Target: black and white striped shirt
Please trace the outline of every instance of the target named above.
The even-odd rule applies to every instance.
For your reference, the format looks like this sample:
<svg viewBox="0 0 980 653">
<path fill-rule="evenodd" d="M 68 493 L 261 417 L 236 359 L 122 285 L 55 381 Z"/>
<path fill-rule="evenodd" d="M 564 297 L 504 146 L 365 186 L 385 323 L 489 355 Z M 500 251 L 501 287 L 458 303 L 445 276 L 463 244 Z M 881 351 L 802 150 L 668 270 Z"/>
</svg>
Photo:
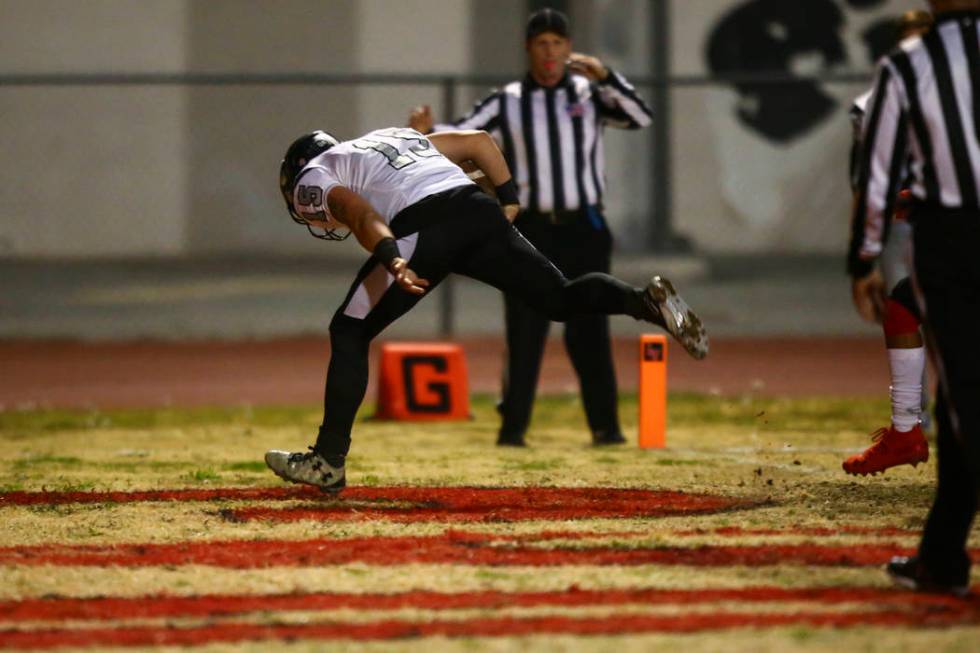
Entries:
<svg viewBox="0 0 980 653">
<path fill-rule="evenodd" d="M 641 128 L 651 123 L 651 111 L 629 83 L 619 74 L 611 70 L 605 81 L 594 83 L 582 76 L 566 74 L 562 81 L 550 88 L 540 86 L 528 75 L 524 80 L 510 83 L 481 100 L 469 114 L 454 123 L 435 125 L 435 131 L 451 129 L 479 129 L 488 131 L 500 146 L 516 182 L 522 207 L 539 212 L 573 210 L 584 206 L 600 204 L 605 186 L 602 128 L 606 125 L 629 129 Z"/>
<path fill-rule="evenodd" d="M 980 41 L 980 12 L 951 12 L 938 15 L 935 27 L 925 35 L 906 40 L 879 64 L 874 91 L 864 123 L 863 150 L 860 163 L 858 192 L 848 262 L 849 273 L 860 278 L 870 272 L 875 257 L 880 254 L 899 185 L 903 182 L 903 171 L 908 160 L 911 192 L 921 202 L 949 208 L 980 209 Z"/>
</svg>

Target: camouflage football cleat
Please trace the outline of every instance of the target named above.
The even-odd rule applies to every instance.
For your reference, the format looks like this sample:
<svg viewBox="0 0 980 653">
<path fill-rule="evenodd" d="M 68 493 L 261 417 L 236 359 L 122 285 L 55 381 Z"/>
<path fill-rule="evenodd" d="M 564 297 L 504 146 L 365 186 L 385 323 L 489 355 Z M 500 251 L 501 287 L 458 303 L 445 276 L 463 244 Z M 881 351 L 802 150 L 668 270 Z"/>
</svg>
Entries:
<svg viewBox="0 0 980 653">
<path fill-rule="evenodd" d="M 907 432 L 896 431 L 892 426 L 879 429 L 872 434 L 873 443 L 868 449 L 845 460 L 842 466 L 846 473 L 854 475 L 876 474 L 894 466 L 909 464 L 913 466 L 928 461 L 929 454 L 927 440 L 917 424 L 913 429 Z"/>
<path fill-rule="evenodd" d="M 648 284 L 643 295 L 644 304 L 650 313 L 648 320 L 665 328 L 685 349 L 695 359 L 703 359 L 708 353 L 709 347 L 707 334 L 700 319 L 679 295 L 669 280 L 655 275 Z"/>
<path fill-rule="evenodd" d="M 310 447 L 307 453 L 272 450 L 265 453 L 265 461 L 268 467 L 279 477 L 289 482 L 315 485 L 325 492 L 333 493 L 341 491 L 346 486 L 345 471 L 345 457 L 341 455 L 333 456 L 321 456 Z"/>
</svg>

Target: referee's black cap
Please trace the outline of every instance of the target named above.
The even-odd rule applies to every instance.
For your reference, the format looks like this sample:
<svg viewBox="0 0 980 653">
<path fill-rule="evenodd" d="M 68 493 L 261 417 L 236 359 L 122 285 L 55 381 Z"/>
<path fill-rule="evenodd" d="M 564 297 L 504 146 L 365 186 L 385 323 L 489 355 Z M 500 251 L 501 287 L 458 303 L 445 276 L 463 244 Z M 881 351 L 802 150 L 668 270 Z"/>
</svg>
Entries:
<svg viewBox="0 0 980 653">
<path fill-rule="evenodd" d="M 568 17 L 563 13 L 557 10 L 550 8 L 546 8 L 533 13 L 530 17 L 527 23 L 526 32 L 526 40 L 530 40 L 539 35 L 546 32 L 550 32 L 565 38 L 569 38 L 569 24 Z"/>
</svg>

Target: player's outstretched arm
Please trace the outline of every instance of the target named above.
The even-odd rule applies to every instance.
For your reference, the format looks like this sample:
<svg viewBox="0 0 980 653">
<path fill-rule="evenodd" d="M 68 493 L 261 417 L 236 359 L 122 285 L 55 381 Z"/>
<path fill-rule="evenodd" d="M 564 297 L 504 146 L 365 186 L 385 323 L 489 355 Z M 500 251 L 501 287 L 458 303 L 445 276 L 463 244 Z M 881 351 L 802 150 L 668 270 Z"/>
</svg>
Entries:
<svg viewBox="0 0 980 653">
<path fill-rule="evenodd" d="M 429 135 L 429 139 L 442 154 L 458 165 L 470 160 L 486 175 L 495 186 L 502 184 L 511 178 L 511 173 L 500 150 L 488 132 L 476 130 L 466 131 L 447 131 Z"/>
<path fill-rule="evenodd" d="M 373 254 L 385 265 L 395 278 L 396 283 L 405 290 L 414 294 L 423 294 L 429 285 L 429 281 L 418 277 L 408 266 L 406 260 L 400 256 L 393 234 L 383 219 L 366 199 L 346 187 L 338 186 L 330 190 L 327 197 L 328 207 L 332 216 L 338 221 L 347 226 L 358 241 L 367 251 Z"/>
<path fill-rule="evenodd" d="M 429 135 L 429 140 L 446 157 L 459 166 L 470 160 L 484 173 L 494 187 L 508 220 L 513 220 L 519 210 L 516 192 L 511 173 L 499 148 L 491 136 L 485 131 L 471 130 L 469 131 L 447 131 Z"/>
</svg>

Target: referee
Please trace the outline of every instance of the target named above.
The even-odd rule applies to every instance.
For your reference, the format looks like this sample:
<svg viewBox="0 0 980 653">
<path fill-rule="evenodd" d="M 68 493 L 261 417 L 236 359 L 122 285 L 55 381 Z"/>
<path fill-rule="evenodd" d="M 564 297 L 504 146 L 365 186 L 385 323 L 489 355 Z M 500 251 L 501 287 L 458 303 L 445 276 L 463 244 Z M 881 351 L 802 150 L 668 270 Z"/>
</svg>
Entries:
<svg viewBox="0 0 980 653">
<path fill-rule="evenodd" d="M 855 296 L 879 293 L 872 264 L 880 252 L 905 161 L 911 156 L 913 207 L 914 276 L 932 355 L 941 378 L 937 402 L 938 487 L 916 556 L 893 559 L 886 569 L 896 583 L 917 590 L 967 594 L 969 587 L 970 559 L 965 547 L 977 507 L 980 466 L 980 252 L 980 0 L 931 0 L 936 26 L 921 38 L 909 40 L 879 64 L 874 92 L 864 126 L 864 143 L 849 265 Z"/>
<path fill-rule="evenodd" d="M 605 187 L 602 130 L 605 125 L 634 130 L 651 124 L 651 111 L 624 77 L 605 66 L 598 58 L 572 52 L 567 16 L 556 10 L 544 9 L 531 15 L 526 27 L 526 50 L 530 69 L 524 79 L 512 82 L 478 102 L 470 114 L 449 125 L 434 125 L 429 106 L 414 109 L 408 125 L 423 132 L 451 129 L 482 129 L 491 133 L 501 148 L 518 185 L 521 207 L 525 207 L 514 226 L 570 279 L 591 272 L 609 272 L 613 238 L 601 211 Z M 523 446 L 532 410 L 543 350 L 550 323 L 543 314 L 510 293 L 504 295 L 508 356 L 499 408 L 502 418 L 497 445 Z M 565 325 L 565 345 L 579 379 L 583 401 L 594 445 L 624 443 L 617 412 L 617 388 L 606 316 L 594 315 L 572 318 Z"/>
</svg>

